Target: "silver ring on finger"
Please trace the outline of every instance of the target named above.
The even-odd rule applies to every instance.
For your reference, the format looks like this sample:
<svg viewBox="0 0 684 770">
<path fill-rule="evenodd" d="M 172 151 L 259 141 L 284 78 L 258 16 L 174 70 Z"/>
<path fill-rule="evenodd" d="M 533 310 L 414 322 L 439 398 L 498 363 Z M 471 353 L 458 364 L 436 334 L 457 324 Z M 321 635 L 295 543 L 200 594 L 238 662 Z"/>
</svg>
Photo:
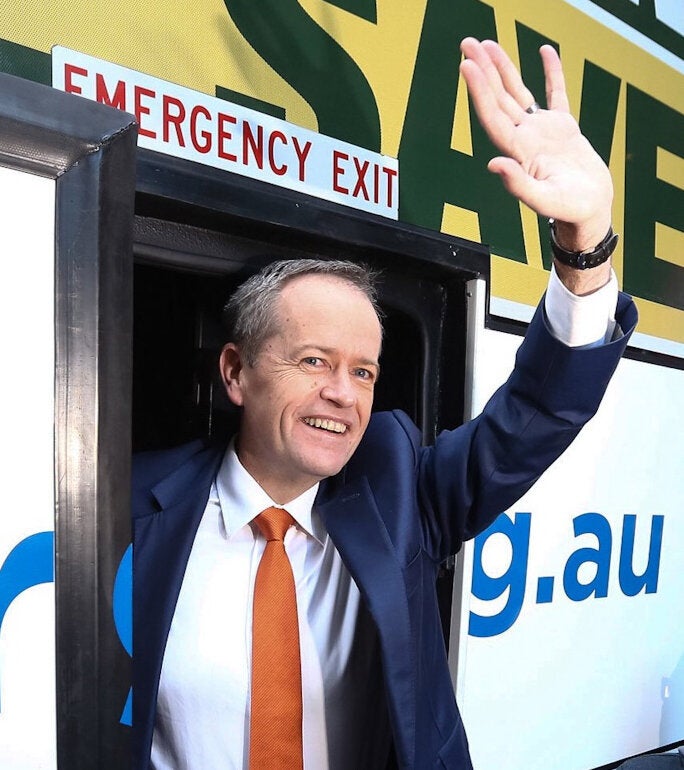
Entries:
<svg viewBox="0 0 684 770">
<path fill-rule="evenodd" d="M 525 109 L 525 112 L 529 114 L 533 114 L 537 113 L 540 109 L 539 105 L 535 100 L 530 106 Z"/>
</svg>

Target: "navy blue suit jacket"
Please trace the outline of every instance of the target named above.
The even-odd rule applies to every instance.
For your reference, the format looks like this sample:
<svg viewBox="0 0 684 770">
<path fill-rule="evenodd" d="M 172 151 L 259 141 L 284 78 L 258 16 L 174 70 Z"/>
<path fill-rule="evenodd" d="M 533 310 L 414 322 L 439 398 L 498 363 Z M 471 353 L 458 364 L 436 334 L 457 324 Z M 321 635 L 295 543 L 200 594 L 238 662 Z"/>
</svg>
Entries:
<svg viewBox="0 0 684 770">
<path fill-rule="evenodd" d="M 636 322 L 636 309 L 629 298 L 621 294 L 616 319 L 627 335 L 609 344 L 590 349 L 571 349 L 554 339 L 546 327 L 542 310 L 538 310 L 517 356 L 515 369 L 478 418 L 455 430 L 442 432 L 433 446 L 421 447 L 419 431 L 406 415 L 400 412 L 375 413 L 355 455 L 338 475 L 322 482 L 314 505 L 361 592 L 377 630 L 382 699 L 376 722 L 369 723 L 367 749 L 356 768 L 380 769 L 384 736 L 391 731 L 400 768 L 466 770 L 471 767 L 466 738 L 450 681 L 434 584 L 440 563 L 486 527 L 524 493 L 569 444 L 595 412 Z M 197 442 L 174 450 L 141 455 L 135 462 L 133 486 L 134 574 L 134 769 L 148 768 L 158 684 L 165 645 L 189 554 L 225 445 L 211 448 Z"/>
</svg>

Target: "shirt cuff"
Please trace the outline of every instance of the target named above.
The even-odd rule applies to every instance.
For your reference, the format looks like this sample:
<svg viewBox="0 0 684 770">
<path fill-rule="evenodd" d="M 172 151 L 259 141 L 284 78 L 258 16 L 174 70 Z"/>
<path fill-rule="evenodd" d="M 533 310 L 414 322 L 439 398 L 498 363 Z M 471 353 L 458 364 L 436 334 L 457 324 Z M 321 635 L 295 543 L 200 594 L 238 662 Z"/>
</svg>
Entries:
<svg viewBox="0 0 684 770">
<path fill-rule="evenodd" d="M 611 277 L 606 285 L 592 293 L 584 296 L 578 296 L 569 291 L 558 277 L 552 266 L 544 307 L 551 331 L 558 340 L 571 347 L 592 346 L 603 344 L 612 340 L 616 327 L 615 316 L 618 294 L 618 285 L 615 273 L 611 268 Z"/>
</svg>

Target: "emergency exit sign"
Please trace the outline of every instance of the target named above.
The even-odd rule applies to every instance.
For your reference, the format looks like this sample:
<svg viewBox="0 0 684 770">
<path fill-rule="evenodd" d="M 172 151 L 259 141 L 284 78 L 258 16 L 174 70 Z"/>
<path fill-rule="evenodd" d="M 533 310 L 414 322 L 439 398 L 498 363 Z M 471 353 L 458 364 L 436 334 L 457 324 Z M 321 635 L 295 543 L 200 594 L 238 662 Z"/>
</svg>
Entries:
<svg viewBox="0 0 684 770">
<path fill-rule="evenodd" d="M 295 125 L 283 120 L 99 59 L 58 46 L 52 48 L 52 81 L 54 87 L 134 114 L 139 125 L 138 136 L 139 146 L 271 183 L 276 185 L 393 219 L 398 219 L 398 160 Z"/>
</svg>

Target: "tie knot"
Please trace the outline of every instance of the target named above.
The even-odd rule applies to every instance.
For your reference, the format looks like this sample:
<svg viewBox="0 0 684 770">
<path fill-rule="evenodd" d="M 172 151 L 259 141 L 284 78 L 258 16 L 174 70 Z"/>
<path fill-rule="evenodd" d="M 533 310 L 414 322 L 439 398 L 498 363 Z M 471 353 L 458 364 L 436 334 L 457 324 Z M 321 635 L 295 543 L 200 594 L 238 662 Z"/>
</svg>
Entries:
<svg viewBox="0 0 684 770">
<path fill-rule="evenodd" d="M 294 520 L 290 514 L 285 510 L 280 508 L 270 507 L 265 510 L 257 516 L 254 520 L 259 529 L 267 541 L 277 540 L 282 541 L 289 527 L 294 524 Z"/>
</svg>

